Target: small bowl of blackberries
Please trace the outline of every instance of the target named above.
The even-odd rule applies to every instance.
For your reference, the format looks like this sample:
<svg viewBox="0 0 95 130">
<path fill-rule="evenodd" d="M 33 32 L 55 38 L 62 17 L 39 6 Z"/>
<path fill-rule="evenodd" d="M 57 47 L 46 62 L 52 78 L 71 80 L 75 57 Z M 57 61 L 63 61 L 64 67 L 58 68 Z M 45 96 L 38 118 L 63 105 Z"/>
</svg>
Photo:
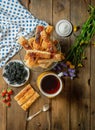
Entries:
<svg viewBox="0 0 95 130">
<path fill-rule="evenodd" d="M 6 83 L 11 86 L 15 87 L 19 87 L 23 85 L 28 81 L 30 73 L 29 68 L 28 68 L 24 65 L 22 61 L 18 60 L 12 60 L 6 64 L 3 69 L 3 77 Z"/>
</svg>

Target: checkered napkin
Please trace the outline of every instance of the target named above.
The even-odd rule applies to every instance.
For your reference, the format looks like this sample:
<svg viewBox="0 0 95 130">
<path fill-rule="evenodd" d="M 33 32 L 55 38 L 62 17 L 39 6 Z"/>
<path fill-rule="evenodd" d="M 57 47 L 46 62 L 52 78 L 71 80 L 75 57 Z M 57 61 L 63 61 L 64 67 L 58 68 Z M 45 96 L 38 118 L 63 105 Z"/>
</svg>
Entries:
<svg viewBox="0 0 95 130">
<path fill-rule="evenodd" d="M 25 36 L 28 35 L 32 34 L 33 30 L 35 29 L 37 25 L 41 25 L 45 26 L 49 25 L 44 21 L 40 20 L 36 18 L 26 9 L 17 1 L 19 0 L 0 0 L 0 68 L 4 66 L 7 61 L 13 56 L 21 49 L 20 45 L 17 44 L 15 40 L 15 38 L 19 35 L 17 34 Z"/>
</svg>

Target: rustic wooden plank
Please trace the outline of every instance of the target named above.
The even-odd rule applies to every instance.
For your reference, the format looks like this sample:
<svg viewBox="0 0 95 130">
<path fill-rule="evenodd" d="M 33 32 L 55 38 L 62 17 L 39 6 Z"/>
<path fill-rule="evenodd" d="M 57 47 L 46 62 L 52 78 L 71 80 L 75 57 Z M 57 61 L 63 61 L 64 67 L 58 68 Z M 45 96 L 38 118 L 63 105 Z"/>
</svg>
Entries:
<svg viewBox="0 0 95 130">
<path fill-rule="evenodd" d="M 4 112 L 8 114 L 7 115 L 3 114 L 3 115 L 5 119 L 4 120 L 6 119 L 6 122 L 4 123 L 2 123 L 4 127 L 5 125 L 6 128 L 4 130 L 8 129 L 6 130 L 13 130 L 11 129 L 18 130 L 22 130 L 20 129 L 25 130 L 26 130 L 26 115 L 27 113 L 20 108 L 20 107 L 16 102 L 16 100 L 15 102 L 13 97 L 25 86 L 23 86 L 19 88 L 15 88 L 11 87 L 13 89 L 14 93 L 14 95 L 12 97 L 12 101 L 11 102 L 12 104 L 10 108 L 7 108 L 7 111 Z M 29 2 L 28 0 L 24 1 L 26 0 L 22 0 L 20 1 L 22 5 L 23 4 L 26 8 L 28 8 Z M 12 58 L 12 60 L 15 59 L 19 59 L 20 60 L 19 54 L 18 54 Z M 5 83 L 5 87 L 7 87 L 7 83 L 6 85 Z M 2 126 L 1 124 L 0 126 Z M 8 86 L 9 87 L 11 86 Z M 2 129 L 3 130 L 3 127 Z"/>
<path fill-rule="evenodd" d="M 65 87 L 59 96 L 51 100 L 49 100 L 46 98 L 42 96 L 30 107 L 29 111 L 29 115 L 33 114 L 34 113 L 40 109 L 44 103 L 48 103 L 48 102 L 52 105 L 51 107 L 51 111 L 44 113 L 42 113 L 38 116 L 28 123 L 27 124 L 25 119 L 27 114 L 27 113 L 22 110 L 19 106 L 14 100 L 13 97 L 25 86 L 23 86 L 19 88 L 13 88 L 14 92 L 15 92 L 12 98 L 12 105 L 11 107 L 6 109 L 6 107 L 0 101 L 0 113 L 1 111 L 0 120 L 0 130 L 94 130 L 95 128 L 95 122 L 94 124 L 95 116 L 95 101 L 94 86 L 95 82 L 94 78 L 95 74 L 94 59 L 95 48 L 91 47 L 91 66 L 90 65 L 90 48 L 86 49 L 86 54 L 88 58 L 86 62 L 85 60 L 84 66 L 86 66 L 80 70 L 79 78 L 72 81 L 68 79 L 65 80 Z M 79 25 L 83 23 L 86 19 L 88 16 L 87 10 L 87 6 L 90 0 L 86 0 L 75 1 L 71 0 L 71 2 L 66 0 L 52 0 L 47 0 L 49 1 L 41 0 L 31 0 L 30 5 L 28 0 L 22 0 L 22 4 L 26 6 L 25 7 L 30 9 L 31 13 L 35 15 L 38 18 L 46 21 L 55 26 L 56 22 L 60 20 L 61 19 L 66 19 L 70 20 L 70 7 L 71 9 L 71 22 L 74 24 Z M 36 85 L 36 80 L 38 76 L 39 72 L 32 72 L 31 75 L 30 82 L 37 91 L 38 91 L 38 89 Z M 6 83 L 4 81 L 2 77 L 2 70 L 0 70 L 0 92 L 2 88 L 3 87 L 7 88 L 8 87 Z M 63 44 L 63 49 L 68 47 L 70 42 L 69 38 L 66 39 L 62 38 L 61 40 L 61 44 Z M 90 68 L 91 67 L 91 120 L 90 119 Z M 74 39 L 75 39 L 73 35 L 72 34 L 71 40 L 71 44 L 73 43 Z M 19 55 L 17 55 L 12 59 L 19 59 Z M 91 0 L 92 4 L 95 5 L 95 4 L 94 0 Z M 52 10 L 52 3 L 53 5 L 53 13 Z M 71 112 L 70 110 L 71 107 Z"/>
<path fill-rule="evenodd" d="M 31 0 L 29 5 L 29 9 L 32 14 L 36 17 L 42 20 L 44 20 L 50 24 L 52 24 L 52 0 Z"/>
<path fill-rule="evenodd" d="M 22 109 L 20 109 L 20 108 L 16 102 L 15 102 L 13 98 L 16 93 L 17 93 L 23 88 L 17 88 L 19 89 L 11 87 L 13 90 L 14 91 L 14 95 L 13 94 L 12 99 L 11 103 L 12 103 L 11 107 L 7 108 L 5 104 L 2 104 L 2 102 L 0 102 L 0 111 L 2 116 L 0 116 L 0 121 L 1 119 L 0 124 L 0 129 L 4 130 L 8 129 L 7 130 L 13 129 L 15 130 L 19 130 L 21 129 L 25 130 L 25 126 L 24 126 L 25 124 L 25 118 L 24 118 L 26 114 L 25 115 L 25 111 L 24 113 Z M 4 88 L 10 87 L 10 86 L 7 85 L 3 79 L 2 74 L 2 68 L 0 71 L 0 93 L 3 87 Z M 19 59 L 19 55 L 17 55 L 12 58 L 13 59 Z M 15 123 L 15 119 L 17 119 L 17 120 Z M 20 124 L 24 124 L 24 125 L 20 125 Z M 20 118 L 19 116 L 20 114 Z"/>
<path fill-rule="evenodd" d="M 6 119 L 6 115 L 7 117 L 6 112 L 6 105 L 2 103 L 2 98 L 0 96 L 0 129 L 5 130 L 6 130 L 6 124 L 7 126 Z M 0 94 L 2 90 L 2 89 L 7 87 L 7 86 L 4 80 L 3 81 L 2 73 L 2 69 L 0 69 Z"/>
<path fill-rule="evenodd" d="M 81 70 L 80 68 L 79 74 L 79 78 L 74 80 L 73 82 L 72 80 L 71 89 L 71 118 L 70 129 L 73 130 L 90 130 L 90 87 L 88 83 L 90 76 L 90 48 L 87 48 L 86 51 L 86 56 L 88 57 L 84 64 L 84 66 Z M 74 25 L 82 25 L 88 17 L 88 11 L 87 13 L 88 7 L 88 6 L 86 2 L 86 1 L 81 0 L 77 2 L 78 1 L 75 1 L 71 0 L 71 20 Z M 73 41 L 76 39 L 72 36 L 71 40 L 71 44 L 73 44 Z"/>
<path fill-rule="evenodd" d="M 38 1 L 40 0 L 32 0 L 30 1 L 29 10 L 30 10 L 32 14 L 38 18 L 46 21 L 51 24 L 52 24 L 52 1 L 50 0 L 46 1 L 42 0 Z M 51 127 L 50 120 L 50 113 L 51 113 L 49 110 L 48 112 L 42 113 L 36 117 L 31 121 L 27 124 L 27 130 L 31 130 L 31 127 L 34 130 L 51 130 L 50 127 Z M 41 108 L 42 108 L 43 104 L 52 102 L 48 100 L 50 99 L 48 99 L 42 96 L 40 96 L 40 97 L 31 107 L 29 111 L 29 115 L 31 115 L 36 112 Z M 36 83 L 37 78 L 40 73 L 43 73 L 41 72 L 33 72 L 32 70 L 31 75 L 32 75 L 30 81 L 34 89 L 38 91 L 38 89 Z"/>
<path fill-rule="evenodd" d="M 28 10 L 29 6 L 29 0 L 19 0 L 23 6 L 25 6 Z"/>
<path fill-rule="evenodd" d="M 16 130 L 22 130 L 20 129 L 26 130 L 26 112 L 20 108 L 20 106 L 16 103 L 18 102 L 12 101 L 12 103 L 11 107 L 7 109 L 7 130 L 13 129 Z"/>
<path fill-rule="evenodd" d="M 70 86 L 70 81 L 71 80 L 67 79 L 66 78 L 65 83 L 63 90 L 60 95 L 59 95 L 52 100 L 52 130 L 69 130 L 69 110 L 70 112 L 69 103 L 70 103 L 69 100 L 70 96 L 69 98 L 70 93 L 69 95 L 70 90 L 69 92 Z M 55 26 L 58 21 L 64 19 L 66 19 L 70 21 L 70 1 L 64 0 L 53 0 L 53 25 Z M 58 38 L 62 46 L 62 51 L 68 50 L 67 49 L 69 45 L 70 39 L 68 38 L 64 39 L 63 37 L 59 37 L 59 36 L 55 34 L 57 33 L 54 34 L 56 38 Z M 60 40 L 61 38 L 61 42 Z"/>
<path fill-rule="evenodd" d="M 90 81 L 91 85 L 91 130 L 94 130 L 95 128 L 95 57 L 94 59 L 95 51 L 95 47 L 93 46 L 91 46 L 91 83 Z M 93 0 L 91 0 L 91 5 L 95 6 L 95 1 Z M 93 39 L 92 40 L 92 44 L 95 40 L 95 35 Z"/>
<path fill-rule="evenodd" d="M 25 118 L 26 118 L 27 113 L 24 112 L 18 105 L 18 104 L 15 102 L 14 99 L 12 103 L 13 104 L 11 108 L 12 108 L 7 111 L 7 128 L 9 130 L 9 129 L 13 129 L 14 128 L 16 130 L 18 129 L 19 130 L 20 129 L 26 130 L 27 129 L 27 130 L 30 130 L 31 128 L 33 128 L 33 130 L 35 129 L 38 129 L 38 128 L 42 130 L 42 129 L 48 129 L 49 130 L 49 124 L 50 124 L 50 121 L 48 121 L 48 118 L 49 118 L 49 114 L 51 114 L 48 111 L 47 114 L 46 113 L 45 114 L 44 113 L 40 115 L 40 114 L 38 118 L 35 118 L 33 119 L 32 123 L 29 122 L 27 125 Z M 45 98 L 39 98 L 38 101 L 34 103 L 30 108 L 30 112 L 29 112 L 29 115 L 33 114 L 34 113 L 39 110 L 40 108 L 42 108 L 42 106 L 44 103 L 48 103 L 49 101 L 48 99 Z M 37 90 L 37 88 L 35 88 L 35 85 L 36 85 L 36 79 L 37 79 L 38 72 L 37 74 L 34 72 L 34 73 L 32 73 L 32 77 L 30 77 L 31 84 L 33 85 L 33 88 L 35 88 Z M 16 119 L 18 118 L 17 123 L 15 123 L 15 122 L 12 124 L 12 121 L 13 121 L 13 115 L 11 113 L 14 113 L 14 117 Z M 17 89 L 14 89 L 15 92 L 15 94 L 18 93 L 24 87 L 18 88 L 18 90 Z M 16 55 L 16 58 L 19 59 L 19 55 Z M 22 3 L 24 6 L 25 2 L 23 0 Z M 47 1 L 50 2 L 50 3 L 47 3 L 51 5 L 51 2 L 50 1 Z M 43 7 L 43 1 L 41 2 Z M 37 2 L 37 5 L 38 5 L 38 2 Z M 42 14 L 39 15 L 42 16 Z M 20 125 L 20 124 L 23 124 L 23 125 Z M 16 108 L 14 109 L 14 107 Z M 19 115 L 21 116 L 19 117 Z M 11 123 L 12 125 L 10 125 Z M 47 124 L 46 126 L 45 124 Z M 16 111 L 18 111 L 16 112 Z M 11 119 L 9 120 L 9 119 Z M 46 9 L 46 8 L 45 8 Z M 13 58 L 14 59 L 14 58 Z M 18 114 L 17 113 L 18 113 Z"/>
<path fill-rule="evenodd" d="M 32 115 L 33 114 L 38 111 L 39 111 L 39 108 L 40 110 L 45 103 L 49 103 L 49 102 L 48 98 L 45 97 L 40 93 L 38 88 L 36 84 L 36 81 L 39 74 L 43 72 L 31 72 L 31 74 L 30 83 L 35 90 L 36 91 L 41 94 L 40 95 L 39 99 L 37 99 L 37 101 L 30 106 L 32 107 L 30 107 L 28 116 Z M 31 127 L 33 130 L 37 130 L 37 129 L 41 130 L 45 129 L 49 130 L 49 124 L 48 117 L 49 119 L 50 110 L 49 112 L 43 113 L 40 114 L 29 122 L 27 124 L 27 129 L 30 130 L 31 130 Z"/>
<path fill-rule="evenodd" d="M 6 129 L 9 130 L 13 129 L 16 130 L 22 130 L 20 129 L 25 130 L 26 130 L 26 114 L 27 114 L 24 110 L 23 111 L 14 99 L 14 96 L 20 91 L 24 88 L 25 84 L 24 86 L 22 86 L 18 88 L 16 88 L 9 86 L 7 87 L 11 87 L 13 89 L 14 93 L 14 95 L 12 95 L 11 106 L 12 107 L 7 108 L 7 115 L 6 120 L 7 118 L 7 124 Z M 11 60 L 17 59 L 20 60 L 20 58 L 19 54 L 18 54 L 14 56 Z"/>
</svg>

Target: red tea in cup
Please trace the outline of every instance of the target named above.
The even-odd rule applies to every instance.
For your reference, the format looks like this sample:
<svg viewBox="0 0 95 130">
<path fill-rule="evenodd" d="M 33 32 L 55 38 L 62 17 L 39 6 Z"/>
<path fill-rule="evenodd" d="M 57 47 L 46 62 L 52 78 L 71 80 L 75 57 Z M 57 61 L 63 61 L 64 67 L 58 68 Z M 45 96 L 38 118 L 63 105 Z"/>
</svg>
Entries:
<svg viewBox="0 0 95 130">
<path fill-rule="evenodd" d="M 57 96 L 61 91 L 63 86 L 62 82 L 60 78 L 57 74 L 49 72 L 45 72 L 43 73 L 39 76 L 37 80 L 37 84 L 42 94 L 46 96 L 51 98 Z"/>
<path fill-rule="evenodd" d="M 58 78 L 53 75 L 48 75 L 44 77 L 41 82 L 41 87 L 44 92 L 49 94 L 53 94 L 57 92 L 59 90 L 60 86 L 60 82 Z"/>
</svg>

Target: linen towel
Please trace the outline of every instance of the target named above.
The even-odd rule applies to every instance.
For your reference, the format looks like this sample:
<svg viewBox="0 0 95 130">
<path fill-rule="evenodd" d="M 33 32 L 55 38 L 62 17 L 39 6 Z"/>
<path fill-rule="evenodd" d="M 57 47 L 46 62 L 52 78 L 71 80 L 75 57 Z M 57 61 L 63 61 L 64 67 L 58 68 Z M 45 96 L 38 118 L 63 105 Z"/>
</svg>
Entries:
<svg viewBox="0 0 95 130">
<path fill-rule="evenodd" d="M 12 57 L 21 49 L 20 45 L 16 43 L 16 39 L 15 38 L 20 35 L 27 36 L 25 35 L 30 35 L 32 34 L 34 29 L 35 29 L 37 25 L 41 25 L 46 26 L 49 24 L 44 21 L 40 20 L 33 16 L 25 7 L 20 4 L 18 0 L 0 0 L 0 68 L 4 66 L 8 60 Z"/>
</svg>

